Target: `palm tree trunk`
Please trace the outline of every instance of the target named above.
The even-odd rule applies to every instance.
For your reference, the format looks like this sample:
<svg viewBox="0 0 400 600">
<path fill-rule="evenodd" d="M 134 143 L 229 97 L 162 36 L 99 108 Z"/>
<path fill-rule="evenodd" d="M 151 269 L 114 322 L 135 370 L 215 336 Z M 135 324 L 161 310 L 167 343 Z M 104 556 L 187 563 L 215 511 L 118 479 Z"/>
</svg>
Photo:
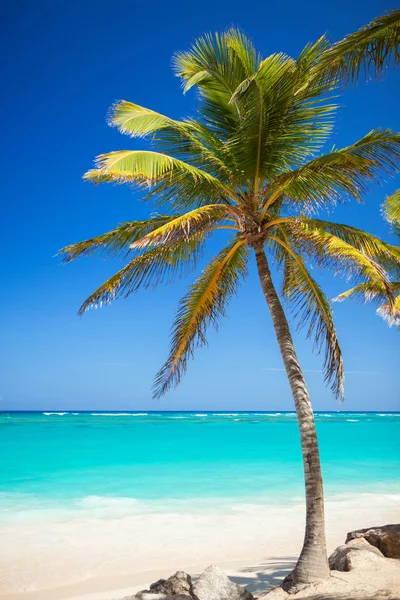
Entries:
<svg viewBox="0 0 400 600">
<path fill-rule="evenodd" d="M 304 584 L 308 584 L 329 577 L 329 568 L 327 559 L 324 518 L 324 505 L 322 477 L 318 444 L 313 412 L 310 399 L 303 374 L 299 364 L 289 327 L 283 308 L 274 286 L 264 249 L 264 244 L 260 243 L 254 247 L 261 286 L 271 314 L 277 338 L 293 396 L 299 425 L 304 470 L 306 499 L 306 525 L 304 541 L 301 553 L 294 571 L 286 578 L 284 585 L 287 589 Z"/>
</svg>

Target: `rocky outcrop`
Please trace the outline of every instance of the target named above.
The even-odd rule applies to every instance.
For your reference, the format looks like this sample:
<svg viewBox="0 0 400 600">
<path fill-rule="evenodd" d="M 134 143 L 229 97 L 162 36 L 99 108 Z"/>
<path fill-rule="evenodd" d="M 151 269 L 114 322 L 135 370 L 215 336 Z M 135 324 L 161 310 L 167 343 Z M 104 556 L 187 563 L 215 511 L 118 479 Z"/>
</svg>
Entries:
<svg viewBox="0 0 400 600">
<path fill-rule="evenodd" d="M 223 571 L 215 566 L 210 566 L 201 574 L 193 586 L 191 576 L 180 570 L 168 579 L 161 579 L 150 585 L 150 589 L 142 591 L 133 596 L 126 597 L 124 600 L 254 600 L 253 596 L 245 589 L 231 581 Z"/>
<path fill-rule="evenodd" d="M 346 542 L 359 538 L 363 538 L 373 546 L 380 550 L 383 555 L 388 558 L 400 558 L 400 524 L 389 525 L 357 530 L 348 533 L 347 535 Z"/>
<path fill-rule="evenodd" d="M 329 566 L 331 570 L 342 571 L 342 572 L 351 570 L 357 568 L 363 569 L 378 566 L 384 558 L 383 554 L 375 547 L 370 545 L 364 538 L 358 538 L 350 541 L 345 544 L 338 547 L 329 558 Z"/>
<path fill-rule="evenodd" d="M 200 600 L 255 600 L 251 593 L 244 588 L 232 582 L 222 570 L 215 566 L 210 566 L 200 575 L 193 587 L 194 595 Z"/>
</svg>

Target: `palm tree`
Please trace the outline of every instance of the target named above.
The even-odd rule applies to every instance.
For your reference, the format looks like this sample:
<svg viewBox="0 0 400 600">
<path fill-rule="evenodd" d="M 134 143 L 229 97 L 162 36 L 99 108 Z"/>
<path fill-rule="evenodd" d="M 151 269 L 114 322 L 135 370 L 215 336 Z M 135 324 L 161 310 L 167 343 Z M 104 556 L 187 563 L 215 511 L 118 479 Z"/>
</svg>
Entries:
<svg viewBox="0 0 400 600">
<path fill-rule="evenodd" d="M 345 292 L 337 296 L 333 301 L 342 301 L 351 297 L 366 302 L 375 302 L 378 306 L 376 313 L 382 317 L 390 327 L 394 325 L 400 328 L 400 281 L 392 280 L 392 286 L 393 290 L 396 295 L 392 303 L 388 297 L 385 290 L 376 278 L 372 277 L 367 280 L 359 283 Z M 391 225 L 394 233 L 400 237 L 400 190 L 397 190 L 394 194 L 387 198 L 383 206 L 383 212 L 386 219 Z M 398 278 L 398 273 L 395 268 L 393 276 Z"/>
<path fill-rule="evenodd" d="M 144 190 L 144 198 L 165 211 L 146 220 L 123 223 L 103 235 L 67 246 L 62 251 L 65 262 L 93 253 L 130 258 L 124 267 L 104 283 L 84 302 L 79 312 L 126 297 L 140 289 L 156 285 L 193 270 L 211 234 L 231 233 L 231 238 L 195 280 L 180 303 L 174 324 L 169 356 L 155 378 L 154 397 L 159 397 L 179 382 L 195 349 L 205 344 L 207 326 L 217 327 L 246 272 L 251 254 L 255 256 L 261 287 L 268 305 L 293 396 L 300 429 L 306 492 L 306 529 L 303 547 L 296 567 L 286 585 L 293 587 L 319 580 L 329 575 L 325 541 L 323 488 L 319 453 L 312 407 L 281 300 L 292 310 L 319 350 L 325 348 L 325 376 L 337 398 L 343 395 L 344 368 L 329 301 L 308 267 L 313 263 L 356 278 L 377 278 L 391 304 L 394 300 L 394 290 L 386 270 L 399 268 L 400 250 L 361 230 L 315 217 L 317 212 L 347 197 L 360 201 L 369 184 L 384 175 L 394 175 L 400 168 L 400 135 L 389 130 L 374 129 L 350 146 L 319 155 L 320 150 L 332 131 L 335 110 L 330 94 L 344 83 L 357 80 L 361 72 L 378 77 L 391 61 L 399 62 L 400 11 L 393 11 L 332 46 L 324 35 L 316 43 L 307 45 L 296 60 L 280 52 L 262 59 L 248 39 L 236 29 L 198 39 L 188 52 L 178 53 L 174 59 L 176 74 L 181 78 L 185 92 L 195 86 L 199 93 L 198 118 L 179 121 L 124 100 L 113 107 L 109 123 L 131 137 L 150 137 L 153 149 L 116 151 L 96 157 L 96 168 L 85 174 L 87 181 L 135 184 Z M 271 264 L 282 273 L 282 291 L 278 294 L 271 273 Z"/>
</svg>

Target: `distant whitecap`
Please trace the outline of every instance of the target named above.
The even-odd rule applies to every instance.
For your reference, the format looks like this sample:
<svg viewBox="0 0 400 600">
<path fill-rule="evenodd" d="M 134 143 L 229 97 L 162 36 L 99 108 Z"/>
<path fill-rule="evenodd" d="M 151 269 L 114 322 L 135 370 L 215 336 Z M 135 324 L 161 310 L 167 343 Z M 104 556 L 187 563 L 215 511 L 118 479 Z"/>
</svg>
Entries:
<svg viewBox="0 0 400 600">
<path fill-rule="evenodd" d="M 114 417 L 125 416 L 135 417 L 144 416 L 148 416 L 148 413 L 90 413 L 92 417 L 93 416 L 110 416 Z"/>
</svg>

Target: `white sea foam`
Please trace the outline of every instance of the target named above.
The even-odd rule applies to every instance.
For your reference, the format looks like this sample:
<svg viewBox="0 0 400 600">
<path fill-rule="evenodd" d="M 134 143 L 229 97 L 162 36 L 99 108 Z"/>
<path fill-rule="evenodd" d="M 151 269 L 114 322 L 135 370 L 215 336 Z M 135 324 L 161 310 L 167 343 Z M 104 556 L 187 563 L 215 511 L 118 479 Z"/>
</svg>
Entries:
<svg viewBox="0 0 400 600">
<path fill-rule="evenodd" d="M 85 508 L 131 508 L 137 506 L 137 499 L 130 497 L 109 496 L 91 495 L 82 498 L 77 502 L 78 506 Z"/>
<path fill-rule="evenodd" d="M 46 416 L 54 415 L 63 416 L 69 413 L 65 412 L 43 412 L 42 414 Z"/>
<path fill-rule="evenodd" d="M 115 417 L 124 416 L 136 417 L 143 416 L 148 416 L 148 413 L 124 413 L 120 412 L 122 413 L 90 413 L 92 417 L 93 416 L 111 416 Z"/>
<path fill-rule="evenodd" d="M 357 419 L 346 419 L 347 422 L 359 422 L 359 420 Z"/>
<path fill-rule="evenodd" d="M 212 413 L 212 416 L 238 416 L 238 413 Z"/>
<path fill-rule="evenodd" d="M 209 415 L 205 414 L 197 413 L 199 414 L 195 414 L 194 416 L 199 417 L 206 417 Z"/>
</svg>

